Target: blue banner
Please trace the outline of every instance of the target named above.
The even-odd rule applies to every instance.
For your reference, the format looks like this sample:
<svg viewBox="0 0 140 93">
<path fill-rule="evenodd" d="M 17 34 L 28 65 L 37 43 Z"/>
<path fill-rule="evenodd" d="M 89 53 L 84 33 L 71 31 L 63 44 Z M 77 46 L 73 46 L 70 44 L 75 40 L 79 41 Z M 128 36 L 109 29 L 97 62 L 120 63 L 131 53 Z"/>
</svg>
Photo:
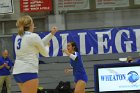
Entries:
<svg viewBox="0 0 140 93">
<path fill-rule="evenodd" d="M 66 55 L 62 53 L 62 49 L 66 49 L 67 47 L 67 42 L 72 41 L 76 42 L 78 47 L 81 54 L 82 55 L 86 55 L 101 54 L 116 53 L 133 52 L 139 52 L 140 50 L 140 28 L 124 27 L 126 28 L 114 28 L 98 30 L 77 30 L 61 31 L 57 32 L 50 42 L 50 46 L 48 50 L 49 50 L 49 56 L 64 56 Z M 42 32 L 37 34 L 42 38 L 47 34 L 50 32 Z"/>
</svg>

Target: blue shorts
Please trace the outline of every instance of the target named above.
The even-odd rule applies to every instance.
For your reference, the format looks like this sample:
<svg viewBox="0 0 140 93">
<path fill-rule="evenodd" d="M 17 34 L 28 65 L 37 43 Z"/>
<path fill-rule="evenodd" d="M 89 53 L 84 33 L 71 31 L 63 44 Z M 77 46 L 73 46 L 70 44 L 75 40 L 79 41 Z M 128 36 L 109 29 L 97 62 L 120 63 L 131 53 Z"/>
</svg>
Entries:
<svg viewBox="0 0 140 93">
<path fill-rule="evenodd" d="M 38 74 L 36 73 L 23 73 L 19 74 L 15 74 L 13 75 L 16 82 L 19 83 L 25 83 L 27 81 L 38 78 Z"/>
<path fill-rule="evenodd" d="M 85 81 L 83 82 L 87 83 L 88 79 L 87 75 L 77 75 L 79 76 L 74 76 L 74 82 L 76 83 L 80 80 Z"/>
</svg>

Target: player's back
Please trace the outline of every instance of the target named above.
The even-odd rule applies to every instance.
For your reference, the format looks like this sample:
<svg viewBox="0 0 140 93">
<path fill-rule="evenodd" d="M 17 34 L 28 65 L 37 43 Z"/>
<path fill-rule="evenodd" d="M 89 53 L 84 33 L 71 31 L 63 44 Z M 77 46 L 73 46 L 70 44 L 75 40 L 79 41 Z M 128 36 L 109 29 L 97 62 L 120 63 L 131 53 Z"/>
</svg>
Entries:
<svg viewBox="0 0 140 93">
<path fill-rule="evenodd" d="M 37 47 L 36 46 L 37 42 L 39 42 L 37 38 L 39 38 L 39 36 L 37 34 L 29 32 L 25 32 L 25 33 L 22 37 L 18 35 L 16 36 L 15 41 L 15 50 L 16 58 L 14 67 L 14 71 L 13 72 L 15 73 L 19 73 L 28 71 L 30 72 L 34 71 L 33 72 L 35 71 L 36 73 L 38 69 L 38 55 L 39 51 Z"/>
<path fill-rule="evenodd" d="M 37 36 L 37 34 L 29 32 L 25 32 L 25 33 L 22 37 L 18 35 L 17 36 L 15 40 L 15 47 L 16 59 L 19 60 L 24 60 L 22 61 L 27 60 L 29 61 L 30 59 L 34 60 L 38 58 L 36 57 L 38 53 L 39 52 L 37 48 L 34 44 L 34 42 L 36 42 L 38 41 L 35 41 Z M 36 58 L 33 58 L 34 57 Z"/>
</svg>

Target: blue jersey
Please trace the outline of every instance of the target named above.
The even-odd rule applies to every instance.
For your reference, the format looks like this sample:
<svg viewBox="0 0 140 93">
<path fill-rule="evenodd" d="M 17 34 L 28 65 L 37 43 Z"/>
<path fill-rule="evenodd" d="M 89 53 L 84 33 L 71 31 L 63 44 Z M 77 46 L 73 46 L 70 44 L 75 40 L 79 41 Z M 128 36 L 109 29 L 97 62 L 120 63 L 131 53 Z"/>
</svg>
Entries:
<svg viewBox="0 0 140 93">
<path fill-rule="evenodd" d="M 0 57 L 0 66 L 4 64 L 5 63 L 9 64 L 7 65 L 10 66 L 10 69 L 8 69 L 5 67 L 4 66 L 1 70 L 0 68 L 0 76 L 5 76 L 10 75 L 10 70 L 13 65 L 12 61 L 7 57 L 7 58 Z"/>
<path fill-rule="evenodd" d="M 86 72 L 83 65 L 83 61 L 80 54 L 77 52 L 75 52 L 74 55 L 76 55 L 76 59 L 74 60 L 70 58 L 70 63 L 73 68 L 74 81 L 77 82 L 78 80 L 82 80 L 86 82 L 88 81 L 88 79 L 86 73 Z"/>
</svg>

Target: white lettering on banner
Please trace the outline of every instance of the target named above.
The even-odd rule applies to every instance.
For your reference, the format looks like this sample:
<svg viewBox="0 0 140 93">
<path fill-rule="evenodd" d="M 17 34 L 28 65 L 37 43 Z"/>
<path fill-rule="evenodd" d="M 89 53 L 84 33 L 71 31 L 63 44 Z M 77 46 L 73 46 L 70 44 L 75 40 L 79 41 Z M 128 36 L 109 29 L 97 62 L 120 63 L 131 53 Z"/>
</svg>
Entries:
<svg viewBox="0 0 140 93">
<path fill-rule="evenodd" d="M 103 54 L 103 53 L 106 53 L 104 52 L 104 45 L 106 47 L 106 49 L 109 49 L 108 53 L 112 53 L 112 46 L 109 47 L 108 45 L 108 41 L 107 38 L 104 39 L 104 35 L 108 35 L 109 39 L 111 39 L 111 31 L 107 31 L 107 32 L 95 32 L 97 34 L 97 41 L 98 41 L 98 54 Z M 104 41 L 103 41 L 104 40 Z"/>
<path fill-rule="evenodd" d="M 123 30 L 120 31 L 116 34 L 115 43 L 116 48 L 118 52 L 122 53 L 123 51 L 121 45 L 121 36 L 123 32 Z M 126 31 L 125 29 L 124 32 Z"/>
<path fill-rule="evenodd" d="M 67 36 L 70 34 L 66 33 L 68 34 L 60 34 L 60 35 L 62 39 L 62 50 L 65 49 L 67 49 Z M 66 56 L 65 52 L 64 54 L 63 52 L 63 56 Z"/>
<path fill-rule="evenodd" d="M 112 45 L 109 46 L 109 40 L 111 40 L 112 39 L 111 34 L 111 30 L 103 32 L 95 32 L 96 35 L 97 33 L 97 41 L 98 45 L 97 50 L 98 48 L 98 53 L 96 54 L 112 53 Z M 67 38 L 69 35 L 69 33 L 64 33 L 66 34 L 60 34 L 61 39 L 62 37 L 62 42 L 59 42 L 58 44 L 58 41 L 56 37 L 52 39 L 53 41 L 53 56 L 57 56 L 59 51 L 59 49 L 60 47 L 61 49 L 61 45 L 59 48 L 59 44 L 60 43 L 61 43 L 60 45 L 62 44 L 62 49 L 66 49 L 67 47 Z M 79 41 L 80 46 L 79 44 L 80 48 L 80 53 L 83 55 L 90 54 L 94 54 L 94 46 L 92 46 L 89 53 L 86 52 L 86 38 L 87 32 L 81 32 L 83 33 L 78 33 L 80 43 Z M 121 30 L 116 33 L 115 42 L 115 46 L 118 52 L 119 53 L 120 53 L 124 52 L 122 48 L 121 41 L 122 41 L 121 38 L 123 33 L 126 33 L 127 35 L 128 40 L 130 37 L 130 32 L 127 30 Z M 133 41 L 129 41 L 131 40 L 127 41 L 124 41 L 124 43 L 126 46 L 126 52 L 132 52 L 132 45 Z M 105 53 L 105 49 L 108 49 L 107 53 L 106 51 Z M 64 54 L 63 52 L 63 56 L 66 56 L 65 52 Z M 106 34 L 106 38 L 105 36 Z"/>
<path fill-rule="evenodd" d="M 53 56 L 57 56 L 59 51 L 59 44 L 57 39 L 56 36 L 54 36 L 52 37 L 53 49 Z"/>
<path fill-rule="evenodd" d="M 134 28 L 130 27 L 126 28 L 122 27 L 124 28 L 117 28 L 98 30 L 74 30 L 64 31 L 59 33 L 59 32 L 54 36 L 53 36 L 50 47 L 46 46 L 46 48 L 49 52 L 50 55 L 47 57 L 54 56 L 66 56 L 66 54 L 62 52 L 63 49 L 67 49 L 67 44 L 69 40 L 74 40 L 77 44 L 78 49 L 79 47 L 79 51 L 81 55 L 87 55 L 100 54 L 117 53 L 134 52 L 140 52 L 140 28 Z M 38 33 L 41 38 L 45 35 L 49 33 L 47 32 L 43 33 Z M 14 42 L 15 42 L 16 35 L 14 34 L 12 38 L 13 38 Z"/>
<path fill-rule="evenodd" d="M 92 48 L 91 46 L 91 50 L 88 54 L 87 52 L 88 55 L 94 54 L 93 46 Z M 86 55 L 85 53 L 84 55 Z"/>
<path fill-rule="evenodd" d="M 122 49 L 122 47 L 121 44 L 122 46 L 121 42 L 121 38 L 123 33 L 126 33 L 128 37 L 126 38 L 130 38 L 130 32 L 127 30 L 122 30 L 118 31 L 117 35 L 116 33 L 115 44 L 116 48 L 119 54 L 120 53 L 124 52 Z M 126 52 L 131 52 L 132 50 L 132 45 L 133 41 L 124 41 L 124 44 L 126 44 Z"/>
<path fill-rule="evenodd" d="M 126 52 L 132 52 L 132 45 L 133 41 L 124 41 L 124 44 L 126 44 Z"/>
<path fill-rule="evenodd" d="M 80 38 L 80 53 L 83 54 L 81 55 L 86 54 L 86 48 L 85 39 L 85 35 L 87 35 L 86 31 L 85 33 L 78 33 L 78 34 Z"/>
<path fill-rule="evenodd" d="M 140 52 L 140 29 L 134 29 L 133 31 L 135 32 L 136 40 L 136 42 L 137 52 Z"/>
<path fill-rule="evenodd" d="M 133 41 L 124 41 L 124 44 L 126 44 L 126 52 L 132 52 L 132 45 Z M 126 33 L 128 37 L 129 40 L 130 37 L 130 31 L 127 30 Z"/>
</svg>

